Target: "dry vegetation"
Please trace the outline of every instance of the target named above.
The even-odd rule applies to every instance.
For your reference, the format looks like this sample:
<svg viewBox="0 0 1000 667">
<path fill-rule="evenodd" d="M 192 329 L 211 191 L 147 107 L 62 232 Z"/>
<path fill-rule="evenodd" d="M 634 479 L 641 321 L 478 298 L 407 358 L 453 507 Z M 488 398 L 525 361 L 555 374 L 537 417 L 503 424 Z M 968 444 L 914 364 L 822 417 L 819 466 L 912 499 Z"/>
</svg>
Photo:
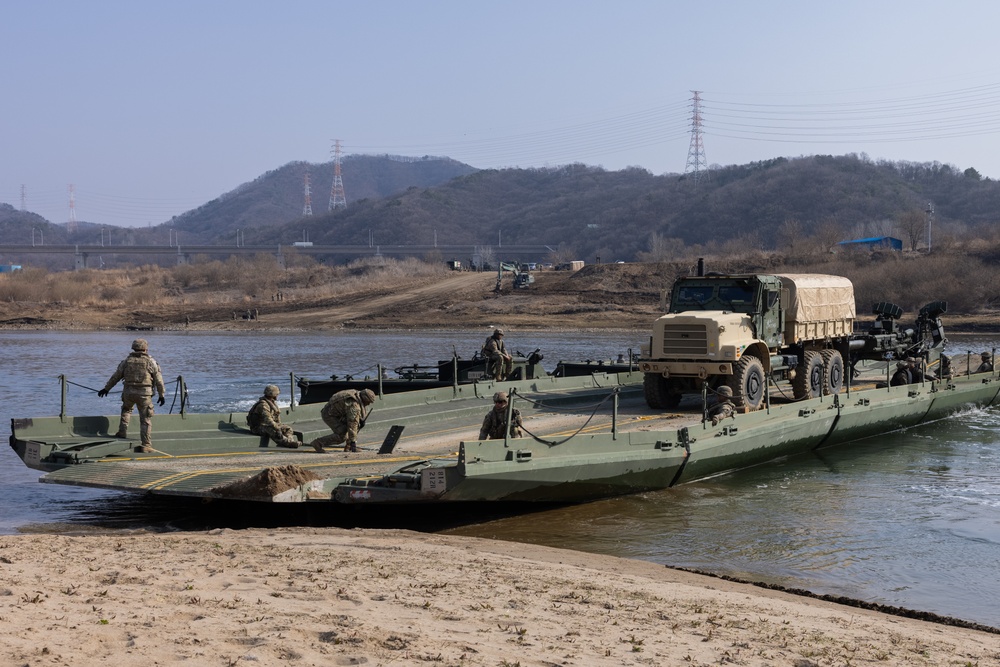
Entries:
<svg viewBox="0 0 1000 667">
<path fill-rule="evenodd" d="M 507 326 L 585 328 L 646 328 L 659 311 L 659 293 L 677 277 L 692 272 L 696 255 L 687 255 L 683 260 L 589 266 L 577 273 L 549 271 L 538 272 L 533 287 L 514 292 L 505 273 L 501 296 L 494 295 L 495 273 L 454 273 L 440 263 L 415 260 L 367 259 L 340 266 L 327 266 L 299 257 L 287 269 L 280 269 L 269 254 L 250 259 L 232 258 L 227 261 L 202 261 L 171 268 L 153 266 L 101 271 L 51 272 L 35 268 L 0 276 L 0 326 L 111 329 L 140 325 L 161 328 L 191 327 L 217 329 L 240 327 L 309 329 L 347 327 L 398 328 L 455 328 L 501 323 Z M 703 248 L 708 270 L 733 273 L 752 272 L 826 273 L 846 276 L 854 282 L 860 319 L 864 319 L 874 302 L 896 302 L 912 317 L 922 305 L 939 299 L 949 302 L 948 324 L 983 328 L 992 327 L 1000 291 L 1000 271 L 985 250 L 975 253 L 940 250 L 932 254 L 885 252 L 814 253 L 803 247 L 795 256 L 763 251 L 734 241 L 721 248 Z M 258 308 L 261 320 L 243 321 L 244 312 Z"/>
</svg>

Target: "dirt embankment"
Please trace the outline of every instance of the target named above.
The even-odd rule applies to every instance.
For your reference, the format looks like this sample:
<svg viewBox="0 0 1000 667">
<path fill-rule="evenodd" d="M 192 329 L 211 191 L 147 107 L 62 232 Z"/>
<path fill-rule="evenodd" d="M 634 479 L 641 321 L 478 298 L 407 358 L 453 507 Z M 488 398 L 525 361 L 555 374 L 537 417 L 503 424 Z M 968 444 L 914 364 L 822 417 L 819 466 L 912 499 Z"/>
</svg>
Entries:
<svg viewBox="0 0 1000 667">
<path fill-rule="evenodd" d="M 496 294 L 497 274 L 463 272 L 398 279 L 392 286 L 380 283 L 370 288 L 359 287 L 333 297 L 314 297 L 306 290 L 285 290 L 280 300 L 271 294 L 249 298 L 225 298 L 209 293 L 187 294 L 181 297 L 164 299 L 155 306 L 138 306 L 0 303 L 0 328 L 34 328 L 91 330 L 152 329 L 198 329 L 207 330 L 372 328 L 377 329 L 461 328 L 494 324 L 525 328 L 617 329 L 647 327 L 658 312 L 660 285 L 669 284 L 673 278 L 623 265 L 590 266 L 578 272 L 546 271 L 535 273 L 535 282 L 528 288 L 514 290 L 509 273 L 502 276 L 500 293 Z M 246 313 L 256 311 L 257 319 L 246 320 Z"/>
<path fill-rule="evenodd" d="M 283 289 L 280 298 L 275 294 L 248 296 L 203 290 L 159 299 L 155 305 L 127 306 L 109 303 L 84 304 L 0 302 L 0 329 L 121 330 L 127 329 L 176 330 L 332 330 L 344 328 L 375 329 L 454 329 L 495 325 L 528 329 L 646 329 L 661 312 L 661 291 L 671 285 L 675 277 L 669 267 L 645 264 L 590 265 L 579 271 L 541 271 L 534 274 L 535 282 L 526 289 L 513 289 L 511 274 L 503 274 L 498 294 L 496 273 L 446 272 L 355 285 L 332 296 L 318 296 L 310 289 Z M 1000 313 L 949 313 L 944 316 L 947 331 L 990 334 L 1000 332 Z M 256 319 L 246 319 L 247 313 L 256 313 Z M 859 321 L 867 316 L 859 311 Z"/>
</svg>

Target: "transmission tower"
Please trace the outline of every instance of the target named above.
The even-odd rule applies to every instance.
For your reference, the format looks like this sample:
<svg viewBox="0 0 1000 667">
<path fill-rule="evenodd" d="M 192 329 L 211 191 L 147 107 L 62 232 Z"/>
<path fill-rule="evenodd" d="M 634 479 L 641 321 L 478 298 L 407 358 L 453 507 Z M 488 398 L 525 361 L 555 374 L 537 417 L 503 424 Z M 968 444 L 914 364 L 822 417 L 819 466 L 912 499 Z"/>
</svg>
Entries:
<svg viewBox="0 0 1000 667">
<path fill-rule="evenodd" d="M 304 201 L 303 216 L 312 216 L 311 200 L 310 175 L 307 170 L 305 174 L 304 193 Z"/>
<path fill-rule="evenodd" d="M 707 161 L 705 155 L 702 137 L 702 124 L 700 91 L 690 91 L 693 93 L 691 123 L 691 139 L 686 164 L 685 173 L 692 173 L 695 181 L 699 181 L 703 171 L 707 171 Z"/>
<path fill-rule="evenodd" d="M 75 205 L 75 187 L 72 183 L 68 185 L 69 199 L 69 218 L 67 228 L 69 232 L 75 232 L 77 228 L 77 221 Z"/>
<path fill-rule="evenodd" d="M 346 199 L 341 174 L 341 153 L 340 140 L 334 140 L 334 178 L 331 190 L 329 205 L 329 210 L 332 211 L 338 208 L 346 208 Z"/>
</svg>

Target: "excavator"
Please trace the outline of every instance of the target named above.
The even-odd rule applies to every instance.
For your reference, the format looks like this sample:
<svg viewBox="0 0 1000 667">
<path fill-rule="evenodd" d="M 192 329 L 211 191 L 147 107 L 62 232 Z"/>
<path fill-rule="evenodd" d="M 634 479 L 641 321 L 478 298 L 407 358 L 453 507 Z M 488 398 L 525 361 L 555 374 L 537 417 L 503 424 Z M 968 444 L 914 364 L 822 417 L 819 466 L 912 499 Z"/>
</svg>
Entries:
<svg viewBox="0 0 1000 667">
<path fill-rule="evenodd" d="M 496 285 L 494 289 L 494 294 L 500 294 L 502 285 L 503 272 L 506 271 L 511 273 L 513 277 L 513 288 L 518 289 L 528 288 L 534 281 L 534 277 L 528 270 L 526 265 L 521 265 L 514 263 L 500 262 L 498 266 L 498 271 Z"/>
</svg>

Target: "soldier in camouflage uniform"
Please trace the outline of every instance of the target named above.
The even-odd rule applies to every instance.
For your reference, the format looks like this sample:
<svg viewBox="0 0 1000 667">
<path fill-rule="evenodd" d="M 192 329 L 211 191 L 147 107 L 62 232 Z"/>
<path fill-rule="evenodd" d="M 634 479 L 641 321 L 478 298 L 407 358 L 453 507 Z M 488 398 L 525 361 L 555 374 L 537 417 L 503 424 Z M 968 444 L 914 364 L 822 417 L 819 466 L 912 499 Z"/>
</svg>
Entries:
<svg viewBox="0 0 1000 667">
<path fill-rule="evenodd" d="M 992 356 L 990 352 L 981 352 L 981 364 L 974 372 L 978 373 L 987 372 L 992 372 L 994 368 L 992 360 Z"/>
<path fill-rule="evenodd" d="M 507 422 L 508 395 L 503 391 L 493 394 L 494 406 L 485 417 L 479 435 L 480 440 L 505 438 Z M 512 409 L 511 423 L 509 432 L 511 438 L 522 438 L 522 419 L 520 413 L 517 409 Z"/>
<path fill-rule="evenodd" d="M 126 439 L 132 408 L 137 406 L 140 420 L 140 446 L 133 448 L 138 452 L 152 452 L 151 439 L 151 419 L 154 413 L 152 398 L 154 387 L 158 395 L 158 403 L 161 407 L 165 402 L 165 389 L 160 369 L 156 361 L 148 355 L 148 342 L 143 339 L 135 339 L 132 344 L 132 353 L 121 362 L 103 389 L 98 392 L 99 397 L 105 397 L 119 381 L 123 381 L 122 404 L 119 428 L 114 437 Z"/>
<path fill-rule="evenodd" d="M 498 328 L 486 340 L 482 349 L 483 356 L 488 360 L 488 371 L 495 380 L 502 381 L 511 373 L 513 368 L 512 357 L 506 350 L 503 339 L 504 334 L 502 330 Z"/>
<path fill-rule="evenodd" d="M 279 388 L 275 385 L 267 385 L 264 389 L 263 395 L 247 414 L 247 422 L 252 433 L 269 437 L 278 447 L 299 448 L 299 442 L 290 426 L 280 423 L 280 410 L 277 405 L 276 400 L 280 392 Z"/>
<path fill-rule="evenodd" d="M 333 433 L 314 440 L 310 443 L 318 452 L 322 452 L 326 446 L 344 444 L 344 452 L 357 452 L 357 433 L 364 426 L 366 417 L 364 408 L 374 403 L 376 396 L 373 391 L 367 389 L 359 390 L 349 389 L 336 392 L 322 409 L 321 414 L 323 421 L 332 429 Z"/>
<path fill-rule="evenodd" d="M 733 395 L 732 389 L 726 385 L 722 385 L 716 391 L 716 401 L 712 408 L 709 409 L 708 416 L 711 420 L 713 426 L 717 426 L 724 418 L 735 418 L 735 406 L 731 399 Z"/>
</svg>

